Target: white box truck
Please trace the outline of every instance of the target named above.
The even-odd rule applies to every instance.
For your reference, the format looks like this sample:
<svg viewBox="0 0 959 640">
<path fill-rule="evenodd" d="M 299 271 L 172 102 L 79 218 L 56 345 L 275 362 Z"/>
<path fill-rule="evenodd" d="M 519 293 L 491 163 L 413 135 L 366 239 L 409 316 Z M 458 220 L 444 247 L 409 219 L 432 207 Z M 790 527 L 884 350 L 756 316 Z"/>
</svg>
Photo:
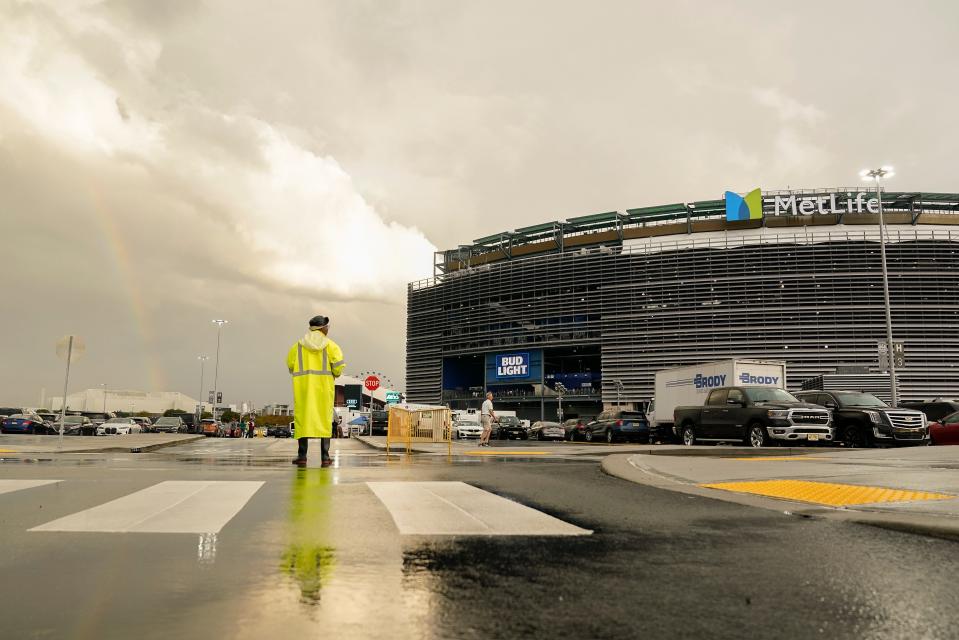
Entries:
<svg viewBox="0 0 959 640">
<path fill-rule="evenodd" d="M 647 412 L 652 436 L 662 440 L 677 439 L 674 422 L 674 410 L 677 406 L 690 405 L 703 405 L 707 394 L 712 389 L 718 387 L 743 385 L 756 386 L 771 386 L 785 389 L 786 373 L 786 363 L 782 361 L 739 359 L 729 359 L 720 361 L 660 370 L 655 373 L 655 394 L 651 408 Z"/>
</svg>

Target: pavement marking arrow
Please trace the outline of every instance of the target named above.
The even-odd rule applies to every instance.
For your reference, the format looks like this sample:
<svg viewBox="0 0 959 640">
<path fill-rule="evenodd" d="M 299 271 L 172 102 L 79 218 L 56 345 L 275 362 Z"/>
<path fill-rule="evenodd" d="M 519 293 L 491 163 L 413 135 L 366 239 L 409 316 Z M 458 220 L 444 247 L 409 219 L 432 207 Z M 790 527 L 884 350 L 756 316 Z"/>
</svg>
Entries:
<svg viewBox="0 0 959 640">
<path fill-rule="evenodd" d="M 264 483 L 260 481 L 165 481 L 129 495 L 30 529 L 30 531 L 91 532 L 117 533 L 122 532 L 166 533 L 217 533 L 237 514 Z"/>
<path fill-rule="evenodd" d="M 368 486 L 388 510 L 402 535 L 471 535 L 486 536 L 509 535 L 544 536 L 567 536 L 590 535 L 592 531 L 578 527 L 526 506 L 461 482 L 368 482 Z"/>
</svg>

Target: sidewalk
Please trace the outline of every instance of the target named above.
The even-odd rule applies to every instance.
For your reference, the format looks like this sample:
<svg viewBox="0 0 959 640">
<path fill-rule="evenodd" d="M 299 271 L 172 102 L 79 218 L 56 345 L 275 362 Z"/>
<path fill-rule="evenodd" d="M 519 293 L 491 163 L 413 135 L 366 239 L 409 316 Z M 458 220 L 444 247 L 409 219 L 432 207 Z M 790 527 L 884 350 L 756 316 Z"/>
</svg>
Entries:
<svg viewBox="0 0 959 640">
<path fill-rule="evenodd" d="M 152 433 L 108 436 L 64 436 L 62 448 L 58 448 L 58 436 L 44 435 L 0 435 L 0 456 L 10 454 L 102 453 L 119 452 L 133 453 L 148 452 L 197 440 L 204 439 L 204 435 L 185 434 Z"/>
<path fill-rule="evenodd" d="M 604 472 L 627 480 L 664 489 L 806 516 L 841 518 L 885 527 L 959 539 L 959 447 L 917 447 L 893 449 L 792 449 L 784 455 L 785 450 L 775 448 L 749 451 L 750 455 L 743 455 L 743 449 L 720 447 L 687 447 L 691 453 L 672 455 L 666 447 L 651 453 L 608 456 L 603 463 Z"/>
</svg>

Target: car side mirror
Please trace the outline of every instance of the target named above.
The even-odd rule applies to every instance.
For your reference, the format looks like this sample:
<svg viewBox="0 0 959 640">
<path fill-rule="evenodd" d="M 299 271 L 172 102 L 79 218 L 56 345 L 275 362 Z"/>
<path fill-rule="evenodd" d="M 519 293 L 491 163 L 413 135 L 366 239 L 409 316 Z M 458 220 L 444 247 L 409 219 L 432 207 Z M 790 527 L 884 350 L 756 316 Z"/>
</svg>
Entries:
<svg viewBox="0 0 959 640">
<path fill-rule="evenodd" d="M 827 408 L 833 409 L 837 406 L 835 402 L 828 401 L 823 405 Z"/>
<path fill-rule="evenodd" d="M 727 405 L 730 405 L 740 407 L 744 406 L 744 401 L 733 399 L 727 399 Z"/>
</svg>

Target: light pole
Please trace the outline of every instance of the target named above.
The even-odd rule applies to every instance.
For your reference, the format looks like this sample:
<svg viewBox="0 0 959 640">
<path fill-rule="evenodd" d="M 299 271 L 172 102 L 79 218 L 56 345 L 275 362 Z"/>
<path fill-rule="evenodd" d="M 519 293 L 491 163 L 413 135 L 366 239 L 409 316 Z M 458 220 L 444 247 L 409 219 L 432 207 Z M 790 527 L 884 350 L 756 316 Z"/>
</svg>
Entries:
<svg viewBox="0 0 959 640">
<path fill-rule="evenodd" d="M 558 409 L 557 413 L 559 422 L 562 423 L 563 421 L 563 413 L 562 404 L 563 396 L 567 390 L 562 382 L 557 382 L 554 387 L 556 392 L 558 396 Z"/>
<path fill-rule="evenodd" d="M 212 410 L 214 424 L 217 418 L 218 380 L 218 370 L 220 347 L 221 327 L 229 322 L 226 320 L 220 319 L 216 319 L 211 322 L 217 325 L 217 344 L 215 366 L 214 391 L 214 398 Z"/>
<path fill-rule="evenodd" d="M 864 180 L 874 180 L 876 185 L 880 230 L 880 247 L 884 297 L 888 363 L 889 368 L 891 392 L 891 407 L 897 407 L 897 394 L 895 360 L 893 352 L 893 338 L 891 308 L 889 289 L 888 274 L 885 246 L 885 232 L 881 186 L 881 179 L 894 176 L 894 168 L 886 166 L 876 169 L 866 169 L 860 172 L 860 177 Z"/>
<path fill-rule="evenodd" d="M 623 384 L 621 380 L 617 379 L 610 381 L 615 385 L 617 393 L 617 399 L 616 404 L 618 410 L 620 407 L 620 395 L 623 388 Z"/>
<path fill-rule="evenodd" d="M 200 384 L 198 398 L 198 407 L 196 421 L 198 428 L 202 418 L 202 413 L 204 378 L 205 361 L 206 361 L 210 358 L 204 355 L 200 355 L 196 357 L 200 362 L 201 367 Z"/>
<path fill-rule="evenodd" d="M 101 386 L 102 390 L 103 401 L 102 406 L 102 413 L 106 415 L 106 383 L 102 383 L 98 386 Z"/>
</svg>

